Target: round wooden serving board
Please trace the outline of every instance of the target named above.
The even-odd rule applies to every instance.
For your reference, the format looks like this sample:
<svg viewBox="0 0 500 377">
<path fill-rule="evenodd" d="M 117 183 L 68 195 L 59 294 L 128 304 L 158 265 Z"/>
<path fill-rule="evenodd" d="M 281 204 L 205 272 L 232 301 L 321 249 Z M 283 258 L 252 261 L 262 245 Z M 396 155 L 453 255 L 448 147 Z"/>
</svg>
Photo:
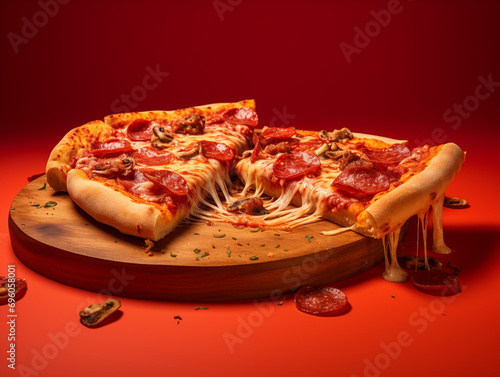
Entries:
<svg viewBox="0 0 500 377">
<path fill-rule="evenodd" d="M 9 227 L 13 249 L 21 261 L 31 269 L 51 279 L 72 286 L 111 295 L 149 299 L 190 301 L 195 300 L 228 300 L 280 296 L 305 285 L 320 285 L 336 282 L 366 270 L 383 260 L 382 242 L 349 231 L 333 236 L 322 236 L 319 231 L 339 228 L 326 220 L 296 228 L 290 232 L 244 228 L 239 229 L 222 222 L 211 225 L 186 221 L 161 241 L 155 242 L 151 253 L 147 254 L 145 240 L 121 234 L 117 230 L 97 222 L 75 205 L 67 194 L 54 192 L 46 183 L 46 177 L 42 176 L 25 186 L 14 199 L 10 210 Z"/>
</svg>

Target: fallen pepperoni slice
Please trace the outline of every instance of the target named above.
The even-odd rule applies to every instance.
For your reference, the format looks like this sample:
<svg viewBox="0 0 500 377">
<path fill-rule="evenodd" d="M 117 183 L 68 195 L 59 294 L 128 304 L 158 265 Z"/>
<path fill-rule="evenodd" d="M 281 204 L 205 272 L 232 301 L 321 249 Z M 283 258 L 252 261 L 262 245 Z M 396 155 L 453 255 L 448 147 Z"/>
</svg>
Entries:
<svg viewBox="0 0 500 377">
<path fill-rule="evenodd" d="M 116 139 L 114 140 L 110 140 L 103 142 L 95 141 L 97 142 L 92 143 L 90 150 L 93 155 L 99 157 L 109 157 L 114 156 L 132 151 L 132 145 L 126 140 L 122 140 Z"/>
<path fill-rule="evenodd" d="M 174 172 L 166 170 L 148 170 L 144 172 L 144 176 L 149 180 L 157 185 L 165 191 L 166 191 L 170 194 L 177 196 L 185 196 L 188 194 L 189 190 L 187 183 L 184 178 L 180 175 Z"/>
<path fill-rule="evenodd" d="M 281 154 L 277 159 L 273 165 L 273 174 L 280 179 L 291 179 L 299 177 L 316 170 L 321 166 L 321 162 L 316 154 L 308 152 L 301 152 L 296 154 Z"/>
<path fill-rule="evenodd" d="M 363 152 L 369 161 L 373 162 L 377 164 L 386 166 L 399 164 L 403 160 L 411 155 L 411 152 L 409 148 L 401 144 L 395 144 L 389 148 L 383 149 L 365 149 Z"/>
<path fill-rule="evenodd" d="M 11 304 L 19 300 L 23 297 L 26 292 L 27 288 L 27 284 L 25 280 L 17 278 L 10 277 L 6 277 L 0 276 L 0 305 L 4 305 L 9 303 L 9 297 L 11 300 Z"/>
<path fill-rule="evenodd" d="M 143 165 L 153 166 L 166 165 L 170 163 L 175 157 L 172 152 L 166 151 L 162 151 L 148 147 L 144 147 L 134 151 L 133 156 L 136 162 Z"/>
<path fill-rule="evenodd" d="M 136 141 L 148 141 L 152 138 L 153 132 L 152 121 L 144 119 L 136 119 L 128 126 L 127 131 L 127 135 L 131 140 Z"/>
<path fill-rule="evenodd" d="M 449 296 L 461 292 L 461 287 L 457 278 L 457 277 L 445 271 L 439 270 L 419 270 L 412 273 L 410 280 L 415 287 L 421 291 L 432 295 L 441 296 Z"/>
<path fill-rule="evenodd" d="M 223 119 L 229 123 L 233 124 L 246 125 L 252 128 L 256 127 L 258 123 L 258 117 L 257 113 L 253 110 L 244 106 L 243 108 L 235 108 L 227 110 L 223 115 Z"/>
<path fill-rule="evenodd" d="M 388 175 L 383 174 L 373 169 L 365 167 L 353 167 L 345 170 L 333 181 L 332 186 L 342 189 L 354 195 L 361 194 L 357 196 L 370 196 L 386 190 L 390 187 L 390 185 L 395 179 Z"/>
<path fill-rule="evenodd" d="M 345 294 L 339 289 L 329 286 L 324 287 L 304 286 L 298 290 L 295 294 L 294 300 L 298 310 L 312 315 L 329 316 L 341 315 L 347 313 L 350 309 L 350 305 Z"/>
<path fill-rule="evenodd" d="M 203 154 L 208 158 L 212 158 L 216 159 L 220 161 L 228 161 L 232 160 L 235 156 L 234 150 L 225 144 L 211 141 L 205 141 L 207 140 L 201 142 Z"/>
<path fill-rule="evenodd" d="M 269 127 L 264 129 L 260 136 L 265 139 L 267 143 L 279 142 L 284 140 L 288 140 L 292 138 L 296 133 L 295 127 L 281 128 L 273 127 Z"/>
</svg>

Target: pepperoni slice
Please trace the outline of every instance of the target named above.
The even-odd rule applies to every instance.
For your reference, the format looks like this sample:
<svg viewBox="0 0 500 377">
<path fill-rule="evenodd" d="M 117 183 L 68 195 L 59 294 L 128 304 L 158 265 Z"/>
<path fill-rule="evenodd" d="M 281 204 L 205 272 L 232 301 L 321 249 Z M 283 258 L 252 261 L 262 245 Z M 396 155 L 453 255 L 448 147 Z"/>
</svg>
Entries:
<svg viewBox="0 0 500 377">
<path fill-rule="evenodd" d="M 122 140 L 114 139 L 116 140 L 111 140 L 103 142 L 94 142 L 91 146 L 90 150 L 93 155 L 99 157 L 107 157 L 114 156 L 132 151 L 132 147 L 130 143 L 126 140 Z"/>
<path fill-rule="evenodd" d="M 321 162 L 316 154 L 307 152 L 301 152 L 296 154 L 283 154 L 279 156 L 273 165 L 273 174 L 280 179 L 291 179 L 299 177 L 316 170 L 321 166 Z"/>
<path fill-rule="evenodd" d="M 341 315 L 347 313 L 350 309 L 350 305 L 345 294 L 339 289 L 329 286 L 324 287 L 304 286 L 297 291 L 294 298 L 295 303 L 298 310 L 312 315 L 329 316 Z"/>
<path fill-rule="evenodd" d="M 157 185 L 161 188 L 166 191 L 170 194 L 177 196 L 185 196 L 188 194 L 189 190 L 187 183 L 184 178 L 180 175 L 174 172 L 166 170 L 149 170 L 144 172 L 144 176 L 149 180 Z"/>
<path fill-rule="evenodd" d="M 252 128 L 256 127 L 258 123 L 258 117 L 257 113 L 253 110 L 244 106 L 243 108 L 235 108 L 227 110 L 223 115 L 223 119 L 229 123 L 233 124 L 246 125 Z"/>
<path fill-rule="evenodd" d="M 4 305 L 9 303 L 9 297 L 11 300 L 10 302 L 16 302 L 22 298 L 25 294 L 27 290 L 27 282 L 23 279 L 9 277 L 0 276 L 0 305 Z"/>
<path fill-rule="evenodd" d="M 405 146 L 401 144 L 395 144 L 389 148 L 383 149 L 365 149 L 363 152 L 367 159 L 377 164 L 386 166 L 399 164 L 403 160 L 411 155 L 410 149 Z"/>
<path fill-rule="evenodd" d="M 441 296 L 447 296 L 456 294 L 461 292 L 461 287 L 457 278 L 457 277 L 445 271 L 439 270 L 417 270 L 411 276 L 411 282 L 419 290 L 432 295 Z"/>
<path fill-rule="evenodd" d="M 216 159 L 220 161 L 228 161 L 232 160 L 235 156 L 234 150 L 225 144 L 205 140 L 201 142 L 203 154 L 208 158 L 212 158 Z"/>
<path fill-rule="evenodd" d="M 143 119 L 136 119 L 128 126 L 127 131 L 127 136 L 133 141 L 147 141 L 151 139 L 153 134 L 152 128 L 152 121 Z"/>
<path fill-rule="evenodd" d="M 354 195 L 361 194 L 361 196 L 370 196 L 389 189 L 390 185 L 395 179 L 387 175 L 383 174 L 373 169 L 365 167 L 353 167 L 345 170 L 333 181 L 332 186 L 342 189 Z"/>
<path fill-rule="evenodd" d="M 162 151 L 148 147 L 144 147 L 134 151 L 133 156 L 136 162 L 143 165 L 153 166 L 166 165 L 170 163 L 175 157 L 172 152 L 166 151 Z"/>
<path fill-rule="evenodd" d="M 288 140 L 292 138 L 296 133 L 295 127 L 282 128 L 272 127 L 268 127 L 262 132 L 260 136 L 265 139 L 267 143 L 270 143 L 278 141 Z"/>
<path fill-rule="evenodd" d="M 322 139 L 318 140 L 314 140 L 306 142 L 298 143 L 292 146 L 294 152 L 309 151 L 314 151 L 318 149 L 328 142 L 325 140 L 320 140 Z"/>
</svg>

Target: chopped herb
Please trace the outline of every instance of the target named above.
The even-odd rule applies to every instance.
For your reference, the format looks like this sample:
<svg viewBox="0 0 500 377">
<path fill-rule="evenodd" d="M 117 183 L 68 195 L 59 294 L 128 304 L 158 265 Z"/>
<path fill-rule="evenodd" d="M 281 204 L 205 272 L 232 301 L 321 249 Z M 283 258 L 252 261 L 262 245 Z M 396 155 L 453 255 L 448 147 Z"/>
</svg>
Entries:
<svg viewBox="0 0 500 377">
<path fill-rule="evenodd" d="M 177 254 L 170 253 L 170 256 L 175 258 L 176 256 L 177 258 Z"/>
<path fill-rule="evenodd" d="M 456 267 L 451 266 L 449 262 L 449 260 L 446 264 L 446 267 L 453 269 L 454 269 L 453 274 L 454 275 L 456 276 L 462 271 Z"/>
<path fill-rule="evenodd" d="M 265 244 L 263 244 L 259 246 L 264 247 L 265 247 Z"/>
<path fill-rule="evenodd" d="M 231 238 L 236 241 L 237 239 L 234 237 Z"/>
<path fill-rule="evenodd" d="M 279 245 L 278 245 L 274 248 L 279 248 L 281 246 Z"/>
<path fill-rule="evenodd" d="M 216 238 L 223 238 L 227 235 L 225 234 L 214 234 L 213 237 Z"/>
<path fill-rule="evenodd" d="M 229 248 L 227 251 L 227 254 L 230 258 L 231 254 L 231 250 Z"/>
<path fill-rule="evenodd" d="M 195 248 L 194 251 L 194 253 L 199 254 L 201 251 L 201 249 L 197 248 Z"/>
<path fill-rule="evenodd" d="M 48 208 L 56 206 L 59 203 L 52 201 L 47 202 L 44 206 L 44 208 Z"/>
<path fill-rule="evenodd" d="M 209 255 L 208 253 L 204 252 L 201 256 L 201 258 L 203 258 Z"/>
<path fill-rule="evenodd" d="M 19 225 L 24 226 L 26 225 L 23 223 Z"/>
<path fill-rule="evenodd" d="M 285 252 L 289 251 L 287 250 L 289 249 L 284 249 Z"/>
<path fill-rule="evenodd" d="M 11 208 L 12 211 L 17 209 L 15 208 Z"/>
<path fill-rule="evenodd" d="M 40 189 L 39 187 L 38 191 L 45 190 L 46 188 L 46 183 L 44 183 L 44 184 Z"/>
<path fill-rule="evenodd" d="M 280 234 L 273 234 L 276 236 L 280 236 Z"/>
<path fill-rule="evenodd" d="M 31 206 L 38 207 L 40 206 L 40 204 L 36 202 L 32 204 L 31 205 Z"/>
<path fill-rule="evenodd" d="M 195 307 L 194 310 L 207 310 L 210 308 L 206 307 Z"/>
<path fill-rule="evenodd" d="M 201 235 L 199 233 L 195 233 L 192 235 Z"/>
<path fill-rule="evenodd" d="M 313 236 L 305 236 L 305 238 L 307 238 L 309 242 L 310 243 L 311 243 L 311 239 L 315 237 Z"/>
<path fill-rule="evenodd" d="M 253 228 L 255 229 L 250 229 L 250 232 L 255 233 L 255 232 L 259 232 L 260 230 L 260 228 Z"/>
<path fill-rule="evenodd" d="M 252 260 L 256 260 L 260 259 L 256 256 L 253 256 L 248 259 Z"/>
<path fill-rule="evenodd" d="M 196 257 L 196 260 L 199 261 L 201 259 L 198 257 Z"/>
</svg>

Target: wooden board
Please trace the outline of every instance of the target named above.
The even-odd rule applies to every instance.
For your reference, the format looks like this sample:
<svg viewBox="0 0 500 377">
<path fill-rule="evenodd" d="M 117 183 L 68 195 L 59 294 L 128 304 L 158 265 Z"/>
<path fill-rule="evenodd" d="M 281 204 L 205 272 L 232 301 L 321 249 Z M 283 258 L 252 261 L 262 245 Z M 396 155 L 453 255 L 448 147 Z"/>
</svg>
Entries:
<svg viewBox="0 0 500 377">
<path fill-rule="evenodd" d="M 113 228 L 96 222 L 72 202 L 67 193 L 56 193 L 47 184 L 44 175 L 25 186 L 13 200 L 9 217 L 9 227 L 13 249 L 21 261 L 31 269 L 51 279 L 69 285 L 105 294 L 138 298 L 189 301 L 194 300 L 227 300 L 279 296 L 308 284 L 321 285 L 341 280 L 368 269 L 383 260 L 382 242 L 349 231 L 335 236 L 321 236 L 320 231 L 338 228 L 335 224 L 325 221 L 299 227 L 290 232 L 244 228 L 238 229 L 227 223 L 215 223 L 211 225 L 186 221 L 171 234 L 154 244 L 151 255 L 145 252 L 145 240 L 121 234 Z"/>
</svg>

